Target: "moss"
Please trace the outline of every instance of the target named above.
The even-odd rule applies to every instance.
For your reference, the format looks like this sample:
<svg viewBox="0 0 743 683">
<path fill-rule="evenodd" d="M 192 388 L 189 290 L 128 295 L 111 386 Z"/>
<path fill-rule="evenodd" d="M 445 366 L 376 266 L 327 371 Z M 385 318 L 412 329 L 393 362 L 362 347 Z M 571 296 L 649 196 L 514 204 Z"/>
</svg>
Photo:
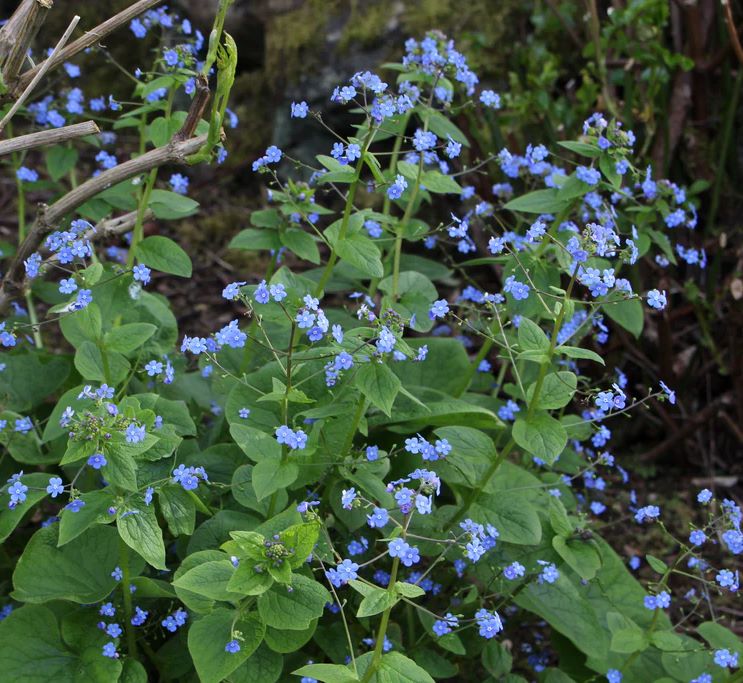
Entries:
<svg viewBox="0 0 743 683">
<path fill-rule="evenodd" d="M 326 43 L 327 24 L 339 11 L 341 4 L 340 0 L 306 0 L 296 9 L 271 18 L 266 27 L 266 61 L 265 70 L 268 76 L 280 82 L 294 79 L 299 75 L 310 71 L 319 64 L 323 48 Z"/>
</svg>

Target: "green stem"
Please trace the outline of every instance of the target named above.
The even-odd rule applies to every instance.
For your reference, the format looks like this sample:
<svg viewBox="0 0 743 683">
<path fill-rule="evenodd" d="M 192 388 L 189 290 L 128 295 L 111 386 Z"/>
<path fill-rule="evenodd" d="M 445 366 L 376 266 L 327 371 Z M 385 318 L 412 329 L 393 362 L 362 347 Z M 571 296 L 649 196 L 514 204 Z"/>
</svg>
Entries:
<svg viewBox="0 0 743 683">
<path fill-rule="evenodd" d="M 143 229 L 144 219 L 151 195 L 158 176 L 159 168 L 152 168 L 149 173 L 137 207 L 137 215 L 127 260 L 127 268 L 131 269 L 134 264 L 136 246 L 144 239 Z M 173 101 L 175 94 L 175 90 L 173 89 L 169 92 L 164 113 L 164 117 L 168 120 L 172 111 Z M 143 152 L 146 147 L 145 140 L 146 120 L 143 118 L 140 123 L 140 152 Z"/>
<path fill-rule="evenodd" d="M 402 218 L 397 228 L 394 249 L 391 298 L 392 302 L 397 301 L 398 295 L 399 275 L 403 236 L 408 223 L 411 217 L 419 190 L 423 171 L 423 153 L 419 154 L 417 176 Z M 427 133 L 429 124 L 429 117 L 427 113 L 424 119 L 423 131 Z"/>
<path fill-rule="evenodd" d="M 119 561 L 122 572 L 122 578 L 121 585 L 124 613 L 124 622 L 129 657 L 133 659 L 137 659 L 137 648 L 135 632 L 131 623 L 132 613 L 132 600 L 130 588 L 129 555 L 129 546 L 121 539 L 119 539 Z"/>
<path fill-rule="evenodd" d="M 526 419 L 531 418 L 537 405 L 547 371 L 551 364 L 557 342 L 557 337 L 565 316 L 567 304 L 571 297 L 577 274 L 577 266 L 573 273 L 560 309 L 556 319 L 547 353 L 547 357 L 540 367 L 539 374 L 528 410 Z M 444 527 L 445 532 L 449 530 L 467 514 L 470 508 L 477 500 L 499 468 L 511 452 L 516 443 L 512 435 L 501 453 L 497 455 L 482 478 L 480 483 L 476 488 L 472 489 L 464 504 L 460 506 L 457 512 Z"/>
<path fill-rule="evenodd" d="M 288 397 L 292 387 L 292 359 L 297 328 L 296 323 L 292 321 L 286 365 L 286 385 L 285 394 L 282 403 L 283 424 L 288 424 L 289 416 L 289 399 Z M 267 519 L 271 518 L 275 511 L 275 507 L 277 502 L 278 490 L 275 490 L 271 496 L 267 513 Z M 284 444 L 282 447 L 281 466 L 286 463 L 288 456 L 288 448 Z"/>
<path fill-rule="evenodd" d="M 347 232 L 356 192 L 359 185 L 366 154 L 374 136 L 376 129 L 370 125 L 369 130 L 364 141 L 360 158 L 358 159 L 353 179 L 350 185 L 344 209 L 341 225 L 336 243 L 339 244 L 345 239 Z M 322 293 L 331 275 L 338 257 L 335 246 L 333 247 L 328 261 L 315 290 L 314 296 L 319 297 Z"/>
<path fill-rule="evenodd" d="M 16 181 L 18 201 L 17 203 L 18 235 L 18 245 L 22 244 L 26 236 L 26 208 L 25 193 L 23 182 L 16 177 Z M 43 342 L 33 299 L 32 295 L 30 291 L 25 291 L 25 298 L 35 346 L 38 349 L 43 349 Z M 13 154 L 13 165 L 15 170 L 19 169 L 21 161 L 19 157 Z M 8 124 L 8 135 L 12 139 L 13 133 L 11 124 Z"/>
<path fill-rule="evenodd" d="M 366 397 L 362 394 L 360 394 L 357 404 L 357 406 L 349 433 L 342 449 L 341 454 L 343 456 L 347 455 L 350 451 L 353 443 L 353 439 L 358 428 L 360 422 L 366 410 L 367 404 Z"/>
<path fill-rule="evenodd" d="M 383 613 L 377 634 L 374 652 L 372 660 L 363 677 L 360 683 L 368 683 L 378 667 L 381 660 L 383 648 L 384 640 L 389 622 L 392 607 L 388 607 Z M 388 589 L 390 593 L 394 591 L 399 565 L 399 558 L 395 557 L 393 561 Z"/>
</svg>

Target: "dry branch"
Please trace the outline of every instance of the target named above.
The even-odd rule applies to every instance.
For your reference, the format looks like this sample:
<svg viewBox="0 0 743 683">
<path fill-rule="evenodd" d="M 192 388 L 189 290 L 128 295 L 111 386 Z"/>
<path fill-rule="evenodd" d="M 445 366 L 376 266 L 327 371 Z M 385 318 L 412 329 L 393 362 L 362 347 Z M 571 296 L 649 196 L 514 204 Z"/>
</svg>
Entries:
<svg viewBox="0 0 743 683">
<path fill-rule="evenodd" d="M 28 50 L 53 3 L 52 0 L 24 0 L 16 10 L 0 31 L 0 67 L 3 79 L 6 84 L 15 80 L 27 56 Z"/>
<path fill-rule="evenodd" d="M 57 144 L 85 136 L 98 134 L 100 130 L 94 121 L 87 121 L 54 129 L 40 131 L 0 142 L 0 156 L 6 155 L 25 150 Z"/>
<path fill-rule="evenodd" d="M 127 24 L 134 18 L 149 9 L 162 2 L 164 0 L 140 0 L 97 26 L 53 56 L 22 74 L 18 79 L 12 90 L 14 96 L 25 88 L 42 68 L 53 69 L 82 51 L 94 45 L 107 35 Z"/>
<path fill-rule="evenodd" d="M 46 234 L 56 228 L 64 217 L 104 190 L 119 183 L 169 163 L 185 163 L 188 156 L 196 153 L 207 141 L 207 136 L 203 135 L 183 141 L 175 141 L 130 160 L 91 178 L 74 189 L 49 206 L 43 204 L 39 206 L 37 217 L 27 237 L 20 246 L 0 285 L 0 311 L 4 310 L 8 303 L 22 291 L 25 278 L 24 261 L 39 248 Z"/>
</svg>

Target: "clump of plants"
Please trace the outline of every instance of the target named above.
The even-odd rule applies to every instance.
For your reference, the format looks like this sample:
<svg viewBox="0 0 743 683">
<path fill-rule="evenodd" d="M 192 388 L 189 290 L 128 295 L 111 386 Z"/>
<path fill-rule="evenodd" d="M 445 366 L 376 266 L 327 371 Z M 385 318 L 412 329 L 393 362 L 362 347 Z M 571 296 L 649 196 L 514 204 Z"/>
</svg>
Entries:
<svg viewBox="0 0 743 683">
<path fill-rule="evenodd" d="M 156 169 L 166 163 L 219 161 L 237 48 L 222 28 L 224 1 L 209 39 L 198 37 L 168 9 L 148 9 L 130 24 L 135 39 L 154 29 L 179 38 L 159 52 L 151 72 L 134 74 L 136 103 L 117 103 L 115 128 L 137 131 L 138 146 L 127 162 L 100 156 L 105 171 L 65 192 L 64 182 L 79 157 L 71 144 L 46 150 L 44 168 L 25 167 L 22 152 L 13 159 L 21 198 L 28 182 L 60 195 L 7 254 L 2 297 L 9 311 L 2 325 L 2 485 L 0 531 L 7 544 L 0 629 L 0 667 L 11 680 L 124 680 L 279 681 L 353 683 L 451 680 L 739 681 L 740 642 L 715 619 L 714 596 L 740 587 L 735 561 L 743 550 L 740 507 L 700 490 L 698 512 L 670 561 L 647 555 L 656 579 L 645 587 L 599 533 L 606 519 L 664 527 L 663 509 L 638 498 L 611 438 L 624 419 L 650 401 L 676 402 L 673 389 L 662 382 L 637 394 L 621 369 L 607 369 L 600 350 L 617 325 L 638 337 L 645 318 L 673 303 L 673 293 L 643 283 L 636 265 L 642 258 L 706 262 L 684 239 L 697 220 L 695 205 L 684 189 L 636 165 L 633 133 L 599 112 L 586 121 L 577 139 L 470 158 L 467 138 L 452 120 L 463 110 L 501 108 L 501 95 L 482 86 L 453 41 L 436 32 L 406 42 L 402 61 L 339 83 L 329 100 L 352 111 L 358 124 L 309 166 L 271 145 L 251 166 L 269 182 L 268 202 L 233 239 L 231 248 L 267 252 L 267 273 L 244 273 L 222 291 L 235 319 L 206 337 L 180 326 L 166 299 L 152 288 L 153 272 L 190 278 L 191 259 L 173 239 L 143 233 L 145 216 L 172 220 L 196 211 L 184 174 L 171 177 L 166 191 Z M 43 130 L 54 128 L 65 92 L 25 107 Z M 489 197 L 479 197 L 467 181 L 494 160 L 501 170 Z M 303 102 L 294 102 L 291 117 L 323 119 Z M 691 595 L 674 590 L 679 576 L 699 584 Z M 100 247 L 100 239 L 129 234 L 129 242 Z M 82 113 L 95 112 L 91 99 L 80 98 Z M 65 344 L 46 330 L 59 328 Z"/>
</svg>

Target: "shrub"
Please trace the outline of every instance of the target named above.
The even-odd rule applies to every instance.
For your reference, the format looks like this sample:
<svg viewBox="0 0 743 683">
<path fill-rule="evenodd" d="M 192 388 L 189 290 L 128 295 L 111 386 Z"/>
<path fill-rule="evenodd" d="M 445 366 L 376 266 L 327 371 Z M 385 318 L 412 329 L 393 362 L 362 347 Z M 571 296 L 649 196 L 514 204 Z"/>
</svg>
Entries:
<svg viewBox="0 0 743 683">
<path fill-rule="evenodd" d="M 678 575 L 698 580 L 705 595 L 738 589 L 738 575 L 702 552 L 712 536 L 733 556 L 742 552 L 741 509 L 702 490 L 698 523 L 670 561 L 646 556 L 657 578 L 645 589 L 599 533 L 605 517 L 664 528 L 663 511 L 625 490 L 630 477 L 607 447 L 615 424 L 649 401 L 676 401 L 663 381 L 643 394 L 632 392 L 621 369 L 606 373 L 600 349 L 615 325 L 640 336 L 645 315 L 668 306 L 670 294 L 655 285 L 644 289 L 634 264 L 641 258 L 676 259 L 668 234 L 695 227 L 696 209 L 686 191 L 635 166 L 633 133 L 598 113 L 586 120 L 580 136 L 551 151 L 537 143 L 518 155 L 504 149 L 477 163 L 461 161 L 470 142 L 453 120 L 461 110 L 502 107 L 500 95 L 482 87 L 452 42 L 436 32 L 406 43 L 403 62 L 385 65 L 396 86 L 367 71 L 336 87 L 330 100 L 358 115 L 357 127 L 311 166 L 271 146 L 252 166 L 270 182 L 269 202 L 232 241 L 231 248 L 268 252 L 268 271 L 227 284 L 221 295 L 234 306 L 234 320 L 207 336 L 179 327 L 165 297 L 147 290 L 154 271 L 189 278 L 191 259 L 172 239 L 142 234 L 144 217 L 176 218 L 195 211 L 184 174 L 170 176 L 171 191 L 157 188 L 158 176 L 142 159 L 192 141 L 196 161 L 217 155 L 236 56 L 218 18 L 205 65 L 192 69 L 199 47 L 168 47 L 135 87 L 144 104 L 120 113 L 117 126 L 138 128 L 144 181 L 135 183 L 107 151 L 95 157 L 119 183 L 70 208 L 64 197 L 53 225 L 42 215 L 9 265 L 3 295 L 25 294 L 27 303 L 3 323 L 3 466 L 11 476 L 3 487 L 0 530 L 18 556 L 0 628 L 0 666 L 11 680 L 128 680 L 276 681 L 292 672 L 306 681 L 526 680 L 510 670 L 539 672 L 546 680 L 722 680 L 743 653 L 735 635 L 707 616 L 707 601 L 673 594 Z M 133 229 L 129 250 L 100 253 L 94 245 L 114 208 L 133 212 L 117 233 Z M 489 202 L 462 183 L 490 163 L 502 169 Z M 73 164 L 71 152 L 52 148 L 46 155 L 50 194 Z M 219 81 L 207 124 L 197 87 L 216 59 Z M 43 348 L 42 325 L 56 321 L 73 353 Z M 176 21 L 168 12 L 152 10 L 130 25 L 137 38 L 148 26 Z M 684 598 L 694 617 L 674 626 L 666 610 Z M 183 88 L 196 95 L 189 114 L 171 109 Z M 39 175 L 16 160 L 20 194 Z M 36 320 L 37 297 L 52 305 L 43 323 Z M 291 116 L 322 118 L 299 101 Z M 31 109 L 49 122 L 50 102 Z M 27 249 L 42 232 L 41 252 Z"/>
</svg>

